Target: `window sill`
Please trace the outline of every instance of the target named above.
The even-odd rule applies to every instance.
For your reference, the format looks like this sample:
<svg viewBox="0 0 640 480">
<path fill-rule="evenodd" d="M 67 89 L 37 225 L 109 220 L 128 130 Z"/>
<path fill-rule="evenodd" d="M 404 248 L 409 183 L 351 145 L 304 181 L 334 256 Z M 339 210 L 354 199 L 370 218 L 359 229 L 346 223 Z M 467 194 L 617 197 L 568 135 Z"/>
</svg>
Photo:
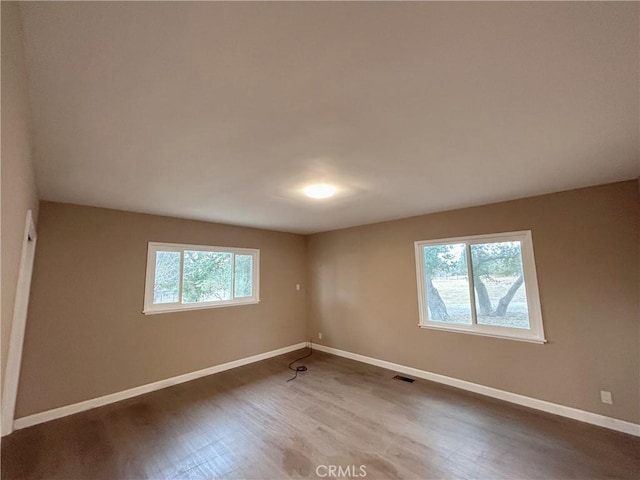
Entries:
<svg viewBox="0 0 640 480">
<path fill-rule="evenodd" d="M 526 342 L 530 343 L 543 344 L 547 343 L 547 340 L 543 337 L 538 337 L 527 335 L 516 335 L 492 331 L 472 330 L 463 327 L 434 325 L 430 324 L 419 324 L 418 326 L 421 328 L 445 331 L 459 333 L 483 336 L 488 337 Z"/>
<path fill-rule="evenodd" d="M 249 300 L 251 301 L 231 302 L 219 302 L 206 304 L 185 306 L 180 306 L 157 309 L 146 309 L 141 312 L 145 315 L 152 315 L 166 313 L 172 313 L 186 311 L 207 309 L 227 307 L 247 305 L 258 304 L 261 300 Z"/>
</svg>

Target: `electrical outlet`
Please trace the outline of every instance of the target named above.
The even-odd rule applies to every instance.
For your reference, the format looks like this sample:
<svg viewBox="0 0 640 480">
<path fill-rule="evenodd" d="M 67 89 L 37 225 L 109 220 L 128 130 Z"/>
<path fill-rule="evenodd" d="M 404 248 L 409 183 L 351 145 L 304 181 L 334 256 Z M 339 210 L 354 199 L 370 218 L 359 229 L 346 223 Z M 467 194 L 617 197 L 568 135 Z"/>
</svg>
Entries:
<svg viewBox="0 0 640 480">
<path fill-rule="evenodd" d="M 607 391 L 601 391 L 600 394 L 602 403 L 609 404 L 613 404 L 612 396 L 611 392 Z"/>
<path fill-rule="evenodd" d="M 322 334 L 320 331 L 318 334 L 318 339 L 322 340 L 320 339 L 322 339 Z"/>
<path fill-rule="evenodd" d="M 296 290 L 299 291 L 300 289 L 300 284 L 296 284 Z"/>
</svg>

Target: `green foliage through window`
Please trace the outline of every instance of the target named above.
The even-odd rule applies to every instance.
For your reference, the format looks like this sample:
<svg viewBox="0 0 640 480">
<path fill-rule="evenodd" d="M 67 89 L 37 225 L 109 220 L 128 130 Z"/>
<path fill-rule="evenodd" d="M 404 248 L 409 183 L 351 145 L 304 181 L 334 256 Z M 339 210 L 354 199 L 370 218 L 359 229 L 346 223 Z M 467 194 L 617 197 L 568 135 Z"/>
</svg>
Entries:
<svg viewBox="0 0 640 480">
<path fill-rule="evenodd" d="M 254 260 L 256 256 L 251 253 L 236 253 L 232 251 L 218 251 L 176 248 L 164 251 L 160 248 L 155 253 L 155 270 L 153 292 L 153 304 L 164 304 L 171 303 L 192 304 L 229 301 L 238 298 L 254 297 Z"/>
<path fill-rule="evenodd" d="M 525 329 L 530 328 L 522 262 L 521 243 L 517 240 L 503 242 L 479 243 L 470 244 L 467 249 L 467 243 L 428 245 L 423 247 L 425 284 L 427 305 L 430 321 L 463 324 L 473 324 L 469 272 L 471 272 L 473 289 L 476 323 L 483 325 L 491 325 Z M 470 267 L 468 263 L 467 252 L 470 252 Z"/>
<path fill-rule="evenodd" d="M 201 302 L 229 300 L 232 294 L 232 272 L 231 265 L 233 254 L 226 252 L 220 252 L 185 250 L 184 255 L 183 280 L 183 303 L 197 303 Z"/>
<path fill-rule="evenodd" d="M 253 258 L 251 255 L 235 255 L 235 297 L 248 297 L 252 296 Z"/>
<path fill-rule="evenodd" d="M 156 254 L 156 263 L 154 285 L 154 303 L 159 304 L 177 302 L 179 297 L 180 267 L 180 252 L 170 251 L 158 251 Z"/>
</svg>

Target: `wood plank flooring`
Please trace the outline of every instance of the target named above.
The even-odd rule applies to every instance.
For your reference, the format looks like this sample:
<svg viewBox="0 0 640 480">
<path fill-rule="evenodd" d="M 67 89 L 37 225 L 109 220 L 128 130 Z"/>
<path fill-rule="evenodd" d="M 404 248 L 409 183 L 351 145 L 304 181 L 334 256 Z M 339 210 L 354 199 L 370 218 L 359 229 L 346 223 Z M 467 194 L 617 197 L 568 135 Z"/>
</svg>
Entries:
<svg viewBox="0 0 640 480">
<path fill-rule="evenodd" d="M 555 479 L 640 478 L 640 439 L 417 379 L 413 384 L 392 379 L 393 372 L 319 352 L 304 361 L 310 369 L 291 382 L 287 363 L 304 351 L 292 353 L 16 432 L 2 440 L 2 479 L 214 479 L 336 478 L 340 474 L 358 478 Z"/>
</svg>

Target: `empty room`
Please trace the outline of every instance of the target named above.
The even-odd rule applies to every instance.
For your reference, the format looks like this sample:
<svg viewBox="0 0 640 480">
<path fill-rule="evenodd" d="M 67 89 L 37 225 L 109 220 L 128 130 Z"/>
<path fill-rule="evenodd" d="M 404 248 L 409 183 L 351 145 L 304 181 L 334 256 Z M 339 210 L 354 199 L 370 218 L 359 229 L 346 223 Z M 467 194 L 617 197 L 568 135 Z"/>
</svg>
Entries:
<svg viewBox="0 0 640 480">
<path fill-rule="evenodd" d="M 640 479 L 640 2 L 16 2 L 1 1 L 1 480 L 276 479 Z"/>
</svg>

